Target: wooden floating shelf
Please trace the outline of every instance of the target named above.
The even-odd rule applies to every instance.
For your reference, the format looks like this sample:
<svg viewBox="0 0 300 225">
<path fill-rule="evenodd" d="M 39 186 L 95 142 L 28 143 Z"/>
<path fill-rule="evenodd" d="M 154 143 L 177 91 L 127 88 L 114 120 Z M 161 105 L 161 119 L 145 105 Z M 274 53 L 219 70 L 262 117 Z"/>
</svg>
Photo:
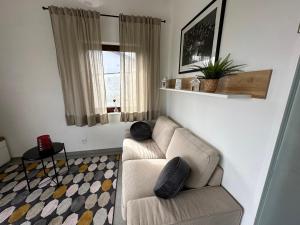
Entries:
<svg viewBox="0 0 300 225">
<path fill-rule="evenodd" d="M 241 94 L 231 94 L 217 93 L 199 92 L 195 91 L 183 90 L 168 88 L 160 88 L 160 90 L 176 92 L 191 94 L 201 95 L 203 96 L 216 97 L 228 99 L 251 99 L 251 95 Z"/>
<path fill-rule="evenodd" d="M 241 99 L 252 98 L 266 99 L 271 77 L 272 73 L 272 70 L 261 70 L 257 71 L 243 72 L 226 76 L 219 79 L 217 88 L 216 92 L 212 93 L 192 91 L 192 86 L 191 82 L 195 77 L 181 78 L 177 78 L 182 80 L 182 85 L 180 90 L 175 89 L 176 78 L 171 79 L 167 80 L 166 85 L 167 88 L 162 88 L 162 90 L 196 94 L 206 96 L 218 97 L 225 98 L 237 98 Z"/>
</svg>

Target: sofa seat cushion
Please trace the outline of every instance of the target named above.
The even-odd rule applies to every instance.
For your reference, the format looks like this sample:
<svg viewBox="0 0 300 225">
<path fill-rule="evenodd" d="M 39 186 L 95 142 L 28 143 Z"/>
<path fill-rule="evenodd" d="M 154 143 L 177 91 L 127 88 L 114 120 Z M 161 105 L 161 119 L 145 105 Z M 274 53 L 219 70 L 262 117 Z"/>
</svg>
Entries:
<svg viewBox="0 0 300 225">
<path fill-rule="evenodd" d="M 165 157 L 169 160 L 173 158 L 178 156 L 183 158 L 188 164 L 191 168 L 191 173 L 185 184 L 188 188 L 199 188 L 203 187 L 207 185 L 209 180 L 216 168 L 218 164 L 219 160 L 219 153 L 216 149 L 200 138 L 191 133 L 188 129 L 182 128 L 177 128 L 172 138 Z"/>
<path fill-rule="evenodd" d="M 142 141 L 137 141 L 131 138 L 125 138 L 123 141 L 123 146 L 122 161 L 137 159 L 164 159 L 165 155 L 160 149 L 155 142 L 151 139 L 146 140 Z"/>
<path fill-rule="evenodd" d="M 128 160 L 122 163 L 122 214 L 125 221 L 126 219 L 126 210 L 127 202 L 131 200 L 147 197 L 155 195 L 153 189 L 158 178 L 162 170 L 167 163 L 167 160 L 163 159 L 146 159 L 142 160 Z"/>
<path fill-rule="evenodd" d="M 175 130 L 175 129 L 179 127 L 180 126 L 170 119 L 164 116 L 160 116 L 157 120 L 154 127 L 152 134 L 152 138 L 157 144 L 161 150 L 162 152 L 166 153 L 168 147 Z"/>
<path fill-rule="evenodd" d="M 129 201 L 127 205 L 127 225 L 205 225 L 239 225 L 240 223 L 243 211 L 241 207 L 231 196 L 225 189 L 219 186 L 220 187 L 208 187 L 184 191 L 178 194 L 175 198 L 166 200 L 155 197 L 148 197 Z"/>
</svg>

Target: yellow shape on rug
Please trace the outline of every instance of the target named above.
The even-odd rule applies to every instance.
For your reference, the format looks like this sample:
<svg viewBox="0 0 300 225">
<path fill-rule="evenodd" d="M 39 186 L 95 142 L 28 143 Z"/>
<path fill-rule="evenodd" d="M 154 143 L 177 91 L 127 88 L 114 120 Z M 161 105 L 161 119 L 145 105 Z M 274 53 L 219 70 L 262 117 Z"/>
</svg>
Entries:
<svg viewBox="0 0 300 225">
<path fill-rule="evenodd" d="M 30 163 L 30 164 L 26 166 L 26 170 L 29 171 L 33 170 L 34 169 L 38 166 L 38 163 Z"/>
<path fill-rule="evenodd" d="M 88 166 L 89 165 L 84 164 L 80 166 L 79 171 L 81 173 L 83 173 L 87 170 Z"/>
<path fill-rule="evenodd" d="M 13 223 L 14 223 L 23 217 L 27 212 L 30 208 L 31 206 L 30 204 L 26 204 L 22 206 L 15 210 L 10 217 L 8 221 L 8 223 L 12 224 Z"/>
<path fill-rule="evenodd" d="M 102 189 L 105 193 L 107 191 L 111 188 L 112 184 L 112 181 L 108 179 L 106 179 L 105 181 L 104 179 L 104 183 L 103 181 L 101 188 L 102 186 Z"/>
<path fill-rule="evenodd" d="M 67 186 L 65 185 L 61 185 L 63 186 L 58 187 L 55 191 L 52 196 L 53 196 L 54 199 L 58 199 L 64 195 L 67 189 Z"/>
<path fill-rule="evenodd" d="M 88 210 L 84 212 L 80 218 L 77 225 L 90 225 L 93 219 L 93 212 L 89 210 Z"/>
</svg>

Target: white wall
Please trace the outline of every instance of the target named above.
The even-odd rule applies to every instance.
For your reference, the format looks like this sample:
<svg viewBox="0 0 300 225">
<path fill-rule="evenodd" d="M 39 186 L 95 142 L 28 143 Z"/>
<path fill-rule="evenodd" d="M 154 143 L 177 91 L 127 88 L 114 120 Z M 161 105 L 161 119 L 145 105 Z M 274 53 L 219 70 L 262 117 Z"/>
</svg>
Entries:
<svg viewBox="0 0 300 225">
<path fill-rule="evenodd" d="M 245 70 L 266 69 L 273 68 L 273 73 L 267 100 L 254 99 L 250 100 L 231 100 L 180 93 L 168 93 L 161 91 L 163 101 L 162 110 L 177 121 L 218 148 L 222 155 L 222 165 L 225 171 L 223 185 L 241 204 L 245 210 L 242 225 L 253 225 L 256 213 L 278 132 L 297 61 L 300 51 L 300 35 L 296 32 L 300 18 L 299 13 L 300 1 L 296 0 L 282 1 L 262 0 L 228 0 L 226 10 L 221 47 L 221 57 L 230 52 L 236 63 L 245 63 L 249 66 Z M 171 77 L 182 77 L 178 72 L 179 46 L 181 28 L 207 5 L 210 0 L 191 0 L 187 1 L 175 0 L 172 3 L 172 31 L 170 37 L 171 46 L 170 59 L 165 75 Z"/>
<path fill-rule="evenodd" d="M 111 123 L 107 125 L 98 125 L 94 127 L 84 127 L 66 126 L 64 115 L 64 107 L 61 86 L 58 72 L 51 25 L 48 11 L 42 10 L 42 6 L 54 5 L 72 7 L 89 8 L 85 5 L 76 0 L 42 0 L 1 0 L 0 5 L 0 109 L 0 136 L 6 136 L 13 157 L 21 156 L 24 151 L 33 146 L 38 135 L 48 133 L 54 141 L 61 141 L 65 143 L 68 151 L 99 149 L 121 147 L 122 139 L 125 128 L 129 127 L 130 123 L 120 123 L 118 115 L 110 116 Z M 93 9 L 109 14 L 117 14 L 122 13 L 127 14 L 151 16 L 168 19 L 166 11 L 167 1 L 116 0 L 93 0 L 99 7 Z M 102 18 L 103 28 L 102 37 L 104 42 L 118 43 L 118 20 L 114 18 Z M 167 24 L 162 24 L 162 44 L 165 40 Z M 81 143 L 87 137 L 87 144 Z M 167 57 L 162 57 L 162 61 Z"/>
</svg>

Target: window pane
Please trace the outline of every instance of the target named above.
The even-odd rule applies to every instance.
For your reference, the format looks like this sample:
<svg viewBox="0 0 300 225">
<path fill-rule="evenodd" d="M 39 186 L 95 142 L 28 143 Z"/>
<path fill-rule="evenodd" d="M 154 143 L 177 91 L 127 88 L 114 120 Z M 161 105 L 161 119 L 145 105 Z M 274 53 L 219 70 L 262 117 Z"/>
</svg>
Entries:
<svg viewBox="0 0 300 225">
<path fill-rule="evenodd" d="M 103 51 L 103 60 L 104 74 L 106 90 L 106 95 L 107 107 L 120 107 L 120 52 L 112 51 Z M 115 98 L 116 102 L 114 103 L 113 101 Z"/>
<path fill-rule="evenodd" d="M 120 52 L 110 51 L 103 51 L 103 60 L 104 70 L 104 74 L 119 73 L 120 73 Z"/>
<path fill-rule="evenodd" d="M 113 74 L 106 74 L 104 75 L 105 81 L 106 91 L 106 95 L 107 107 L 120 107 L 120 73 L 115 73 Z M 116 101 L 116 103 L 113 102 L 114 98 Z"/>
</svg>

